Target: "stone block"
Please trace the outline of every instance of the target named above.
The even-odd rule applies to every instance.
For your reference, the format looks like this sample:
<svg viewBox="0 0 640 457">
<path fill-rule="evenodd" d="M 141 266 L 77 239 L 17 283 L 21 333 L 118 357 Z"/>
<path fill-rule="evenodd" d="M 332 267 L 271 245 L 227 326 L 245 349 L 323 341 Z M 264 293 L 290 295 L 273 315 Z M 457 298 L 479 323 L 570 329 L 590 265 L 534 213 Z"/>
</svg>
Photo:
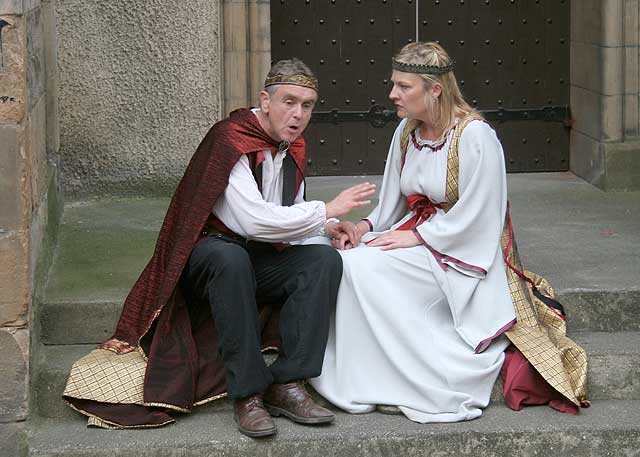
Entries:
<svg viewBox="0 0 640 457">
<path fill-rule="evenodd" d="M 36 8 L 25 14 L 26 20 L 26 34 L 27 38 L 26 42 L 27 60 L 26 73 L 28 110 L 32 110 L 36 104 L 44 94 L 46 85 L 44 45 L 43 38 L 42 8 Z"/>
<path fill-rule="evenodd" d="M 623 114 L 624 104 L 623 106 L 624 95 L 618 95 L 608 96 L 602 95 L 599 100 L 602 119 L 601 128 L 601 132 L 598 138 L 600 138 L 604 141 L 619 141 L 623 140 Z"/>
<path fill-rule="evenodd" d="M 586 181 L 596 185 L 604 180 L 605 170 L 605 166 L 601 151 L 601 143 L 592 137 L 581 132 L 574 128 L 570 133 L 570 171 Z"/>
<path fill-rule="evenodd" d="M 27 416 L 27 397 L 28 375 L 27 361 L 20 346 L 12 334 L 6 331 L 0 329 L 0 372 L 3 373 L 3 381 L 0 385 L 0 423 L 25 420 Z"/>
<path fill-rule="evenodd" d="M 30 202 L 30 208 L 36 209 L 47 190 L 48 184 L 48 166 L 46 150 L 46 99 L 43 95 L 28 115 L 25 124 L 25 141 L 27 161 L 29 172 L 29 178 L 30 188 L 28 193 L 31 197 Z"/>
<path fill-rule="evenodd" d="M 24 174 L 24 162 L 22 155 L 24 146 L 23 135 L 23 128 L 18 126 L 0 124 L 0 164 L 0 230 L 19 230 L 27 223 L 23 192 Z"/>
<path fill-rule="evenodd" d="M 256 52 L 262 51 L 267 52 L 271 52 L 271 41 L 270 12 L 270 2 L 256 2 L 254 1 L 249 4 L 249 27 L 250 47 L 251 51 Z"/>
<path fill-rule="evenodd" d="M 250 52 L 251 72 L 250 90 L 248 94 L 248 105 L 254 106 L 258 106 L 259 102 L 259 92 L 264 88 L 264 80 L 271 66 L 271 52 Z"/>
<path fill-rule="evenodd" d="M 22 12 L 23 0 L 0 0 L 0 15 L 20 15 Z"/>
<path fill-rule="evenodd" d="M 600 103 L 601 95 L 595 92 L 576 86 L 572 86 L 570 90 L 571 111 L 574 122 L 573 129 L 574 130 L 587 135 L 597 140 L 600 140 L 601 124 L 601 108 Z"/>
<path fill-rule="evenodd" d="M 25 428 L 25 422 L 19 422 L 17 423 L 10 423 L 0 424 L 0 456 L 7 457 L 28 457 L 28 451 L 27 436 Z"/>
<path fill-rule="evenodd" d="M 601 59 L 599 65 L 592 67 L 592 71 L 596 68 L 601 69 L 602 77 L 602 85 L 598 92 L 604 95 L 619 95 L 624 93 L 625 89 L 625 75 L 623 70 L 625 66 L 624 58 L 626 50 L 622 47 L 600 47 L 600 53 Z"/>
<path fill-rule="evenodd" d="M 582 0 L 570 2 L 572 11 L 570 29 L 571 27 L 571 41 L 585 43 L 600 44 L 601 40 L 602 16 L 601 6 L 602 0 Z"/>
<path fill-rule="evenodd" d="M 606 141 L 618 141 L 622 139 L 623 129 L 623 120 L 622 116 L 623 108 L 623 95 L 615 95 L 609 96 L 590 91 L 576 86 L 571 86 L 571 112 L 575 123 L 572 128 L 597 140 Z"/>
<path fill-rule="evenodd" d="M 573 129 L 571 132 L 570 145 L 571 143 L 570 156 L 571 171 L 592 184 L 606 191 L 635 191 L 640 190 L 640 141 L 606 142 L 600 142 Z"/>
<path fill-rule="evenodd" d="M 601 12 L 602 16 L 602 37 L 600 42 L 603 46 L 612 47 L 620 47 L 624 42 L 624 30 L 623 26 L 625 21 L 625 4 L 624 6 L 625 0 L 602 0 Z"/>
<path fill-rule="evenodd" d="M 226 85 L 225 92 L 226 98 L 231 99 L 236 99 L 241 100 L 241 106 L 245 106 L 248 98 L 247 69 L 247 57 L 245 52 L 235 51 L 227 51 L 224 53 L 225 57 L 224 76 Z M 227 108 L 227 113 L 235 108 Z"/>
<path fill-rule="evenodd" d="M 224 51 L 246 51 L 248 46 L 247 39 L 247 21 L 248 13 L 246 3 L 244 2 L 226 2 L 224 5 L 224 21 L 223 25 L 224 29 Z"/>
<path fill-rule="evenodd" d="M 624 92 L 625 76 L 623 72 L 625 49 L 621 47 L 605 47 L 592 44 L 575 42 L 571 44 L 571 83 L 584 89 L 606 95 L 619 95 Z"/>
<path fill-rule="evenodd" d="M 615 143 L 604 143 L 603 148 L 606 166 L 606 180 L 602 186 L 605 190 L 626 191 L 635 191 L 640 190 L 640 141 L 626 141 Z"/>
<path fill-rule="evenodd" d="M 602 48 L 599 46 L 582 42 L 572 42 L 570 48 L 570 62 L 571 84 L 594 92 L 600 92 L 602 87 L 601 54 Z"/>
<path fill-rule="evenodd" d="M 25 15 L 41 6 L 41 0 L 22 0 L 23 2 L 23 12 Z"/>
<path fill-rule="evenodd" d="M 624 96 L 624 129 L 625 137 L 637 137 L 640 133 L 640 121 L 639 117 L 640 111 L 640 96 L 636 94 Z"/>
<path fill-rule="evenodd" d="M 624 81 L 624 89 L 622 93 L 627 94 L 633 94 L 638 95 L 640 88 L 640 62 L 639 47 L 626 47 L 620 49 L 623 53 L 624 65 L 624 73 L 622 73 Z"/>
<path fill-rule="evenodd" d="M 639 46 L 639 41 L 638 30 L 640 19 L 640 0 L 624 0 L 624 32 L 625 30 L 624 43 L 625 46 Z"/>
<path fill-rule="evenodd" d="M 59 78 L 57 66 L 57 47 L 56 18 L 54 4 L 52 1 L 42 2 L 43 18 L 43 29 L 45 53 L 46 93 L 46 139 L 47 151 L 49 155 L 55 155 L 59 151 L 60 135 L 58 99 L 59 95 Z"/>
<path fill-rule="evenodd" d="M 25 64 L 25 22 L 23 17 L 17 16 L 0 16 L 0 21 L 7 23 L 1 28 L 2 38 L 2 46 L 0 50 L 0 122 L 9 122 L 20 123 L 24 117 L 25 109 L 26 92 L 24 72 Z"/>
<path fill-rule="evenodd" d="M 31 294 L 30 288 L 29 257 L 29 248 L 27 235 L 19 232 L 0 233 L 0 259 L 2 259 L 2 267 L 0 271 L 0 326 L 20 327 L 26 325 L 28 318 L 28 306 Z"/>
<path fill-rule="evenodd" d="M 246 108 L 248 104 L 247 97 L 232 97 L 230 98 L 226 98 L 224 102 L 224 109 L 223 116 L 228 116 L 228 114 L 235 110 L 239 108 Z"/>
</svg>

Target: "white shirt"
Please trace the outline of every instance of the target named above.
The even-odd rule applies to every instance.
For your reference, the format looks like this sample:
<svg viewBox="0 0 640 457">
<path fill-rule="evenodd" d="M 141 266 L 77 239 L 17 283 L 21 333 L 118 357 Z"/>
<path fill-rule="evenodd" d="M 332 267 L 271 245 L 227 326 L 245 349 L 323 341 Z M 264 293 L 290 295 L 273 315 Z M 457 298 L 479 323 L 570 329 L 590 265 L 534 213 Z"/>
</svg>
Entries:
<svg viewBox="0 0 640 457">
<path fill-rule="evenodd" d="M 264 160 L 262 164 L 262 193 L 258 187 L 246 155 L 242 155 L 230 173 L 228 185 L 213 207 L 212 213 L 222 221 L 233 232 L 249 240 L 268 242 L 290 242 L 324 234 L 324 227 L 327 221 L 325 203 L 321 201 L 304 201 L 304 181 L 301 185 L 292 206 L 282 206 L 283 171 L 282 165 L 287 153 L 264 151 Z"/>
</svg>

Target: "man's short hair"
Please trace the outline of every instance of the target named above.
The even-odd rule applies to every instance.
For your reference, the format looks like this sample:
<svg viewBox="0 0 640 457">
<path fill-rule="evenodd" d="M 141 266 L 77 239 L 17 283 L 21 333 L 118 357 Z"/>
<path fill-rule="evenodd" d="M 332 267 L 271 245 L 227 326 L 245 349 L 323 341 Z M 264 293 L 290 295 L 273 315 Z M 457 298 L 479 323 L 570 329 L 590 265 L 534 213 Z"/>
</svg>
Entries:
<svg viewBox="0 0 640 457">
<path fill-rule="evenodd" d="M 293 57 L 292 59 L 280 60 L 272 65 L 265 81 L 265 90 L 272 96 L 275 92 L 278 85 L 296 85 L 313 89 L 318 92 L 318 84 L 317 79 L 313 73 L 307 65 L 299 59 Z"/>
</svg>

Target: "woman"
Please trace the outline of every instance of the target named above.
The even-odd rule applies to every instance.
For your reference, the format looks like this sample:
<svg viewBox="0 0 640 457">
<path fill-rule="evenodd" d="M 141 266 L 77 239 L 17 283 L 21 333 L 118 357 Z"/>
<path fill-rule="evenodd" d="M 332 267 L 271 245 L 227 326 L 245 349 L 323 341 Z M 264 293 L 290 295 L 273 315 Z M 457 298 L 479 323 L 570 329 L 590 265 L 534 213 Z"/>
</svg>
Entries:
<svg viewBox="0 0 640 457">
<path fill-rule="evenodd" d="M 321 376 L 310 381 L 314 388 L 332 403 L 351 413 L 370 412 L 378 405 L 395 405 L 410 419 L 420 423 L 461 421 L 477 418 L 488 404 L 493 386 L 502 366 L 509 341 L 504 334 L 516 322 L 500 241 L 507 208 L 506 175 L 502 147 L 492 128 L 464 101 L 452 71 L 453 63 L 443 48 L 435 43 L 413 43 L 405 46 L 393 60 L 391 100 L 395 103 L 401 122 L 393 135 L 377 208 L 356 226 L 364 244 L 345 236 L 333 243 L 342 250 L 344 270 Z"/>
</svg>

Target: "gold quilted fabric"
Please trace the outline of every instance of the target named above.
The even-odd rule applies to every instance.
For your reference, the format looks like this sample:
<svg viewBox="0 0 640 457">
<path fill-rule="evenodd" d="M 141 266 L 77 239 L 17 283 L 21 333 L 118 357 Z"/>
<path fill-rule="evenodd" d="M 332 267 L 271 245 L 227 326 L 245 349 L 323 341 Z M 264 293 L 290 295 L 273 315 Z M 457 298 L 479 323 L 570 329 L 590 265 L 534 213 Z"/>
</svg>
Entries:
<svg viewBox="0 0 640 457">
<path fill-rule="evenodd" d="M 512 269 L 506 267 L 507 278 L 513 303 L 516 311 L 516 324 L 505 334 L 550 385 L 578 406 L 588 406 L 587 391 L 587 360 L 585 350 L 566 336 L 565 320 L 553 310 L 534 296 L 527 281 L 518 276 Z M 458 200 L 458 185 L 459 165 L 458 144 L 464 128 L 473 120 L 483 120 L 482 116 L 473 112 L 458 122 L 452 139 L 448 154 L 446 191 L 444 209 L 448 211 Z M 507 212 L 501 240 L 501 245 L 509 264 L 519 271 L 523 272 L 514 237 L 509 212 Z M 554 298 L 553 290 L 545 279 L 526 271 L 525 276 L 532 280 L 540 292 L 549 297 Z M 408 144 L 408 138 L 415 125 L 407 123 L 403 131 L 401 144 L 405 154 Z"/>
<path fill-rule="evenodd" d="M 146 367 L 146 362 L 140 351 L 134 351 L 124 354 L 117 354 L 109 350 L 101 349 L 96 349 L 91 352 L 73 364 L 63 396 L 109 403 L 143 404 L 143 394 L 144 378 Z"/>
</svg>

